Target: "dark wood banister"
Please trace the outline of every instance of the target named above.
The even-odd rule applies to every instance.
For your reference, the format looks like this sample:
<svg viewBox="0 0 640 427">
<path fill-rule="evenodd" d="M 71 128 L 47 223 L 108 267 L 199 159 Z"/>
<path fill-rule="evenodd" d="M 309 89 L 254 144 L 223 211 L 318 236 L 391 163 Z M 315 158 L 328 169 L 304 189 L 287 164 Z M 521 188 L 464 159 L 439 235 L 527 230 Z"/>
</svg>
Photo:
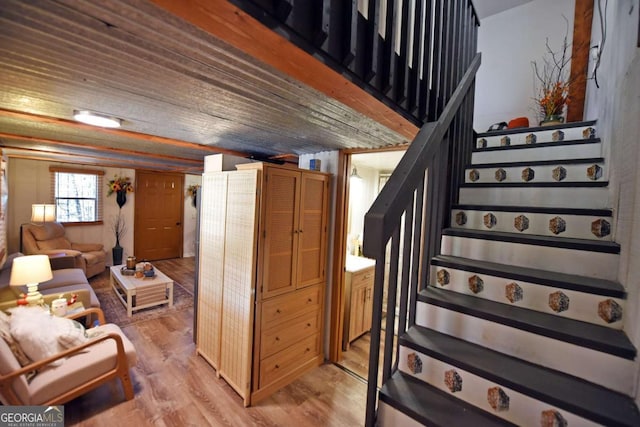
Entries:
<svg viewBox="0 0 640 427">
<path fill-rule="evenodd" d="M 399 225 L 404 214 L 413 201 L 415 189 L 424 184 L 424 172 L 431 167 L 434 158 L 439 151 L 445 136 L 465 99 L 473 87 L 476 74 L 481 62 L 481 54 L 477 53 L 471 62 L 460 82 L 447 103 L 437 121 L 424 124 L 392 175 L 365 216 L 363 250 L 365 256 L 376 260 L 371 337 L 365 426 L 375 425 L 377 382 L 378 378 L 383 294 L 385 266 L 385 252 L 388 240 L 393 236 L 392 252 L 397 252 L 395 246 L 400 238 Z M 387 335 L 382 383 L 390 377 L 391 355 L 394 349 L 391 338 Z M 390 301 L 388 307 L 395 307 L 395 286 L 397 281 L 394 277 L 388 293 Z M 453 179 L 453 174 L 460 172 L 450 168 L 450 174 L 439 181 L 439 187 L 446 187 Z M 393 334 L 393 315 L 387 310 L 387 330 Z M 401 300 L 406 301 L 406 284 L 403 280 Z M 428 235 L 430 226 L 425 232 L 427 239 L 437 237 Z M 401 302 L 401 311 L 405 311 L 405 304 Z M 397 272 L 397 266 L 392 266 L 391 270 Z M 428 260 L 423 260 L 423 265 L 428 265 Z M 423 253 L 422 257 L 431 255 Z M 445 204 L 450 200 L 446 199 Z"/>
<path fill-rule="evenodd" d="M 368 257 L 378 253 L 380 249 L 384 250 L 384 246 L 390 237 L 412 196 L 410 192 L 402 191 L 407 188 L 414 189 L 416 181 L 424 171 L 428 161 L 433 155 L 437 149 L 437 145 L 442 139 L 475 79 L 475 75 L 480 65 L 481 59 L 481 54 L 477 53 L 464 76 L 442 113 L 440 118 L 435 122 L 429 122 L 424 124 L 380 193 L 365 216 L 365 229 L 363 245 L 364 255 Z"/>
</svg>

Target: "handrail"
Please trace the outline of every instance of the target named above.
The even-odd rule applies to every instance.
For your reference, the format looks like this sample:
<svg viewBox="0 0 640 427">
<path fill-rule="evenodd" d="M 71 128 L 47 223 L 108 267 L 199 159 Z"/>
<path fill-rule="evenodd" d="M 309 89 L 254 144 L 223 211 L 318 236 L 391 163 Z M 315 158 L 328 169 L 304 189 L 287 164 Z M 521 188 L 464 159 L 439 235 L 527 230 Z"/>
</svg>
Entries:
<svg viewBox="0 0 640 427">
<path fill-rule="evenodd" d="M 458 181 L 459 167 L 465 163 L 465 156 L 470 156 L 471 146 L 465 133 L 472 134 L 471 125 L 458 118 L 468 118 L 473 105 L 473 89 L 476 74 L 481 62 L 481 53 L 476 53 L 437 121 L 425 123 L 365 216 L 363 249 L 364 255 L 376 260 L 367 395 L 365 426 L 375 425 L 383 297 L 387 244 L 391 238 L 391 261 L 389 269 L 389 281 L 382 378 L 383 383 L 392 375 L 393 356 L 398 354 L 398 347 L 393 345 L 398 268 L 402 263 L 402 276 L 398 333 L 404 332 L 408 317 L 410 325 L 415 317 L 415 298 L 412 298 L 407 311 L 409 291 L 413 294 L 417 293 L 419 284 L 418 271 L 422 270 L 421 279 L 426 278 L 428 266 L 440 233 L 445 211 L 450 208 L 451 198 L 445 198 L 448 190 L 457 192 L 457 188 L 447 188 Z M 429 180 L 427 190 L 428 207 L 423 207 L 425 176 L 428 169 L 442 171 L 433 173 L 434 178 Z M 404 232 L 409 233 L 413 228 L 413 236 L 401 236 L 401 222 L 405 214 Z M 446 134 L 450 140 L 460 136 L 462 141 L 445 141 Z M 404 241 L 402 258 L 400 258 L 400 241 Z M 423 220 L 426 211 L 434 217 Z M 456 156 L 450 168 L 451 152 Z M 456 149 L 449 148 L 456 142 Z M 398 364 L 397 356 L 394 370 Z"/>
<path fill-rule="evenodd" d="M 441 116 L 436 122 L 429 122 L 422 126 L 419 132 L 367 213 L 365 217 L 364 229 L 363 254 L 372 258 L 388 240 L 391 235 L 392 230 L 389 225 L 399 221 L 405 208 L 410 201 L 411 193 L 405 191 L 424 171 L 424 167 L 437 148 L 435 143 L 441 141 L 462 102 L 464 97 L 468 92 L 475 79 L 475 75 L 481 63 L 481 53 L 477 53 L 468 69 L 450 100 L 445 107 Z"/>
</svg>

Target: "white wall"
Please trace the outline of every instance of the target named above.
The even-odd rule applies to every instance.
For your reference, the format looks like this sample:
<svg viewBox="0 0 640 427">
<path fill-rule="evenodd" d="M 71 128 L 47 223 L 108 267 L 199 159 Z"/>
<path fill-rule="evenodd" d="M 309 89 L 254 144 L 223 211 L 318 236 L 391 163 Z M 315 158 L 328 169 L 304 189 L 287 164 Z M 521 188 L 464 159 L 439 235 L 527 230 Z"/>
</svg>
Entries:
<svg viewBox="0 0 640 427">
<path fill-rule="evenodd" d="M 585 118 L 598 120 L 597 129 L 608 151 L 610 187 L 613 193 L 615 213 L 617 217 L 615 240 L 621 245 L 621 252 L 618 279 L 627 288 L 628 298 L 624 313 L 625 331 L 636 347 L 640 349 L 640 261 L 640 177 L 638 166 L 640 162 L 640 149 L 638 142 L 640 130 L 640 49 L 637 45 L 640 0 L 609 1 L 606 17 L 607 34 L 598 75 L 599 89 L 591 79 L 587 85 Z M 596 2 L 592 32 L 592 45 L 601 45 L 602 38 Z M 640 381 L 636 380 L 636 402 L 640 405 Z M 639 369 L 637 362 L 635 375 L 639 379 Z"/>
<path fill-rule="evenodd" d="M 331 296 L 333 285 L 332 279 L 333 263 L 333 258 L 331 255 L 333 251 L 335 235 L 335 209 L 337 186 L 337 178 L 339 163 L 339 155 L 338 151 L 328 151 L 312 154 L 307 154 L 299 156 L 299 167 L 303 169 L 309 169 L 309 161 L 313 158 L 321 160 L 321 171 L 327 173 L 331 174 L 329 215 L 327 247 L 329 256 L 328 256 L 326 280 L 327 285 L 325 295 L 325 308 L 324 319 L 325 327 L 324 346 L 325 358 L 329 358 L 330 320 Z"/>
<path fill-rule="evenodd" d="M 193 204 L 193 199 L 186 194 L 187 188 L 191 185 L 202 185 L 202 175 L 185 175 L 184 184 L 185 186 L 184 191 L 185 195 L 184 202 L 183 247 L 183 257 L 191 257 L 195 256 L 196 234 L 197 211 Z"/>
<path fill-rule="evenodd" d="M 536 126 L 538 122 L 535 112 L 533 100 L 534 94 L 534 77 L 531 62 L 536 61 L 540 63 L 546 51 L 545 41 L 548 37 L 550 46 L 555 50 L 561 47 L 567 28 L 563 15 L 568 19 L 568 41 L 571 42 L 574 16 L 574 0 L 536 0 L 483 19 L 478 31 L 478 51 L 482 53 L 482 62 L 477 75 L 475 96 L 474 129 L 478 132 L 486 132 L 490 125 L 497 122 L 507 122 L 516 117 L 528 117 L 530 126 Z"/>
<path fill-rule="evenodd" d="M 360 165 L 355 165 L 357 169 L 358 175 L 363 179 L 350 179 L 349 209 L 348 228 L 348 248 L 351 248 L 351 240 L 357 239 L 360 245 L 362 245 L 364 228 L 364 221 L 365 215 L 371 206 L 377 195 L 379 172 L 378 170 Z M 357 255 L 355 252 L 351 254 Z"/>
</svg>

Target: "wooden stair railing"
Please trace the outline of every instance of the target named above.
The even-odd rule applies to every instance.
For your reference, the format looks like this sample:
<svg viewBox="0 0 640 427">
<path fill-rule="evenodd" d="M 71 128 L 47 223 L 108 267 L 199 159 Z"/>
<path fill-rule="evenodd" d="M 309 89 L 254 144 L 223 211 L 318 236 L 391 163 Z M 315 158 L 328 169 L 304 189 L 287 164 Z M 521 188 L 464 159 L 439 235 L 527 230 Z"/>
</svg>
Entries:
<svg viewBox="0 0 640 427">
<path fill-rule="evenodd" d="M 356 0 L 229 0 L 233 4 L 364 89 L 417 126 L 421 126 L 426 120 L 434 121 L 439 115 L 476 50 L 477 29 L 479 21 L 471 0 L 365 0 L 360 11 Z"/>
</svg>

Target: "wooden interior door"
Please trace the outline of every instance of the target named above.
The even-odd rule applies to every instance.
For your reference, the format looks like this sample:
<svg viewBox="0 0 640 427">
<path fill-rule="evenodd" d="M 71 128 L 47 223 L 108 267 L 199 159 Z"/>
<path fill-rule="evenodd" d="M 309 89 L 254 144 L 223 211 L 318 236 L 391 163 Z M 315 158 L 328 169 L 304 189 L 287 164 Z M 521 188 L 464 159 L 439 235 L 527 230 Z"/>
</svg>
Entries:
<svg viewBox="0 0 640 427">
<path fill-rule="evenodd" d="M 329 176 L 310 173 L 302 173 L 300 205 L 299 236 L 299 253 L 297 263 L 298 280 L 297 284 L 298 288 L 325 282 L 326 256 L 326 250 L 328 191 Z"/>
<path fill-rule="evenodd" d="M 264 241 L 263 273 L 262 278 L 262 298 L 267 298 L 294 290 L 296 286 L 296 256 L 298 249 L 298 202 L 300 195 L 300 172 L 276 168 L 267 167 L 265 174 L 265 187 L 264 204 L 265 204 L 263 237 Z"/>
<path fill-rule="evenodd" d="M 182 257 L 183 231 L 184 174 L 152 172 L 148 171 L 136 171 L 136 204 L 134 226 L 134 255 L 139 259 L 156 260 Z"/>
</svg>

